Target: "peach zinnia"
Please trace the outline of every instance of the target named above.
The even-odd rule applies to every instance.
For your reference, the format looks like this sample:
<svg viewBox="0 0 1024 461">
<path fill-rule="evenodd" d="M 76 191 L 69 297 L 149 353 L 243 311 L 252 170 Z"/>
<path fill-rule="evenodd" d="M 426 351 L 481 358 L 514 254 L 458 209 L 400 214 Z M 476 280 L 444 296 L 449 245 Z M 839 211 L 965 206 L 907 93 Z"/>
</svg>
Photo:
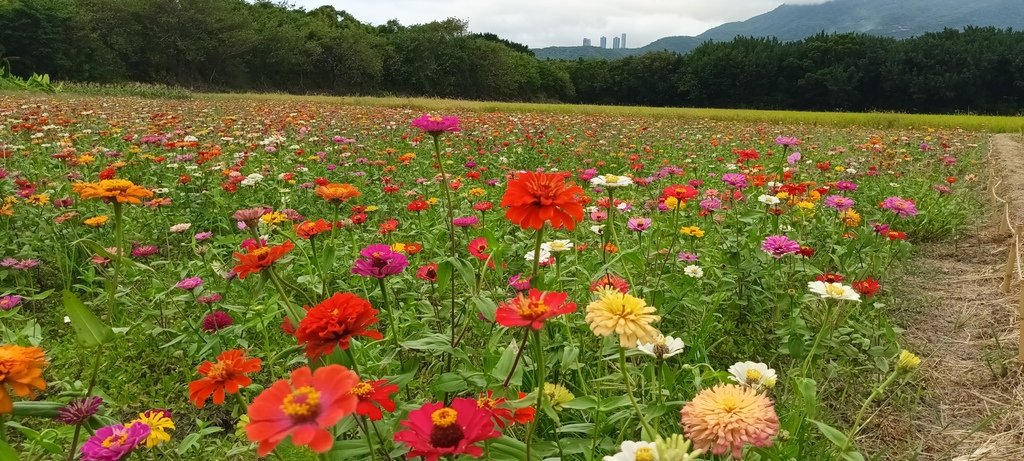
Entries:
<svg viewBox="0 0 1024 461">
<path fill-rule="evenodd" d="M 36 390 L 42 390 L 46 389 L 46 383 L 42 376 L 43 369 L 47 364 L 43 350 L 36 347 L 25 347 L 13 345 L 2 345 L 0 349 L 0 414 L 10 413 L 13 409 L 13 403 L 6 386 L 10 387 L 11 391 L 18 396 L 33 398 Z"/>
<path fill-rule="evenodd" d="M 125 203 L 140 204 L 142 198 L 153 197 L 153 192 L 144 187 L 136 185 L 131 181 L 122 179 L 106 179 L 95 183 L 80 182 L 73 185 L 72 189 L 84 199 L 98 198 L 108 202 L 117 203 Z"/>
<path fill-rule="evenodd" d="M 329 365 L 312 372 L 308 366 L 293 370 L 289 380 L 279 380 L 255 398 L 248 408 L 249 422 L 245 428 L 248 439 L 259 445 L 257 453 L 259 457 L 267 456 L 281 441 L 290 436 L 293 446 L 307 446 L 316 453 L 325 453 L 333 447 L 334 437 L 327 429 L 335 425 L 342 419 L 355 411 L 359 398 L 350 392 L 360 381 L 359 376 L 342 365 Z"/>
<path fill-rule="evenodd" d="M 509 183 L 501 201 L 501 206 L 507 208 L 506 218 L 524 229 L 540 229 L 548 222 L 555 228 L 565 228 L 571 231 L 583 219 L 584 211 L 581 201 L 584 195 L 583 189 L 574 184 L 565 182 L 566 173 L 549 173 L 525 172 L 515 176 Z"/>
<path fill-rule="evenodd" d="M 593 333 L 599 336 L 608 336 L 615 334 L 619 336 L 620 344 L 623 348 L 635 348 L 638 342 L 647 343 L 658 337 L 659 332 L 650 324 L 660 320 L 660 316 L 654 314 L 655 308 L 646 304 L 645 300 L 611 289 L 602 289 L 598 294 L 598 299 L 590 303 L 586 309 L 586 319 Z"/>
<path fill-rule="evenodd" d="M 733 384 L 721 384 L 712 388 L 703 390 L 681 410 L 681 419 L 687 438 L 693 441 L 695 448 L 709 450 L 717 456 L 729 452 L 734 459 L 742 459 L 744 446 L 769 447 L 772 443 L 772 437 L 779 431 L 779 421 L 772 403 L 768 397 L 749 388 Z"/>
</svg>

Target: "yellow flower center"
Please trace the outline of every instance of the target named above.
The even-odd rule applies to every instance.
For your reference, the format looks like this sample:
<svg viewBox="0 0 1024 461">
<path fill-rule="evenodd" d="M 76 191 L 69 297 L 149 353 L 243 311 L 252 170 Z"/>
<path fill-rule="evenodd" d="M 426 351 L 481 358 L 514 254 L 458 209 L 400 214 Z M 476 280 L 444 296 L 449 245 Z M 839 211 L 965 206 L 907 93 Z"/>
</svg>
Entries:
<svg viewBox="0 0 1024 461">
<path fill-rule="evenodd" d="M 318 408 L 320 397 L 320 392 L 309 386 L 305 386 L 295 390 L 284 399 L 281 408 L 283 412 L 293 417 L 303 418 L 308 417 L 314 414 Z"/>
<path fill-rule="evenodd" d="M 115 433 L 105 439 L 102 443 L 103 447 L 108 448 L 114 445 L 123 445 L 128 435 L 126 431 L 124 431 L 119 434 Z"/>
<path fill-rule="evenodd" d="M 431 415 L 432 422 L 435 427 L 446 428 L 456 423 L 456 421 L 458 414 L 454 409 L 446 407 L 435 411 Z"/>
<path fill-rule="evenodd" d="M 735 395 L 726 395 L 721 397 L 719 401 L 719 408 L 723 411 L 729 413 L 733 412 L 740 407 L 740 399 Z"/>
<path fill-rule="evenodd" d="M 762 374 L 761 372 L 755 369 L 748 369 L 746 373 L 746 379 L 748 383 L 755 383 L 761 380 Z"/>
<path fill-rule="evenodd" d="M 219 361 L 213 365 L 207 373 L 206 376 L 212 379 L 219 380 L 225 380 L 228 376 L 228 363 Z"/>
<path fill-rule="evenodd" d="M 845 290 L 840 284 L 834 283 L 827 283 L 826 286 L 826 293 L 830 296 L 837 297 L 841 297 L 845 294 Z"/>
<path fill-rule="evenodd" d="M 477 400 L 477 407 L 484 409 L 492 409 L 496 406 L 496 402 L 494 399 L 487 397 L 483 397 L 478 399 Z"/>
<path fill-rule="evenodd" d="M 652 449 L 648 447 L 641 447 L 636 450 L 635 455 L 635 461 L 654 461 L 654 454 Z"/>
<path fill-rule="evenodd" d="M 521 317 L 531 319 L 539 318 L 549 311 L 548 306 L 542 302 L 533 300 L 529 300 L 521 303 L 520 304 L 519 312 Z"/>
<path fill-rule="evenodd" d="M 268 247 L 259 247 L 250 251 L 251 254 L 255 256 L 259 259 L 263 259 L 269 252 L 270 251 Z"/>
<path fill-rule="evenodd" d="M 604 178 L 607 183 L 615 183 L 619 182 L 619 176 L 612 174 L 608 174 L 604 175 Z"/>
<path fill-rule="evenodd" d="M 360 397 L 365 397 L 371 394 L 374 390 L 372 385 L 365 382 L 361 382 L 353 387 L 350 394 Z"/>
</svg>

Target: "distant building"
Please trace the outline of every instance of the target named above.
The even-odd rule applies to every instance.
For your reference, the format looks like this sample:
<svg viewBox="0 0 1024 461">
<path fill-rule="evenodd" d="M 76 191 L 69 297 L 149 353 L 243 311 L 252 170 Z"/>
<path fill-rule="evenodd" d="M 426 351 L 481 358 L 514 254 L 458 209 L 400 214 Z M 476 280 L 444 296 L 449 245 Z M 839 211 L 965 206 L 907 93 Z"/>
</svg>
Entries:
<svg viewBox="0 0 1024 461">
<path fill-rule="evenodd" d="M 583 46 L 592 46 L 592 44 L 591 39 L 587 38 L 583 38 Z"/>
<path fill-rule="evenodd" d="M 620 44 L 621 48 L 625 49 L 626 47 L 626 33 L 622 33 L 621 35 L 621 39 Z"/>
<path fill-rule="evenodd" d="M 620 37 L 613 37 L 613 43 L 612 48 L 615 49 L 619 49 L 620 47 Z"/>
<path fill-rule="evenodd" d="M 600 38 L 600 48 L 607 48 L 607 37 L 603 36 L 601 37 Z"/>
</svg>

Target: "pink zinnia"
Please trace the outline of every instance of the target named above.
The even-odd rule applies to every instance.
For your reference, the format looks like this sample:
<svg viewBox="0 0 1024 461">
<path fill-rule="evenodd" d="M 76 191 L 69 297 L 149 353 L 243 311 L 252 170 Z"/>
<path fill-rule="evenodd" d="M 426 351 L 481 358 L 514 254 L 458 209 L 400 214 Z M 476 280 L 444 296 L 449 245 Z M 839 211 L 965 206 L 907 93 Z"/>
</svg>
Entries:
<svg viewBox="0 0 1024 461">
<path fill-rule="evenodd" d="M 638 217 L 640 218 L 633 218 L 629 219 L 627 223 L 627 227 L 631 230 L 637 232 L 642 232 L 650 228 L 653 221 L 649 218 Z"/>
<path fill-rule="evenodd" d="M 203 320 L 202 324 L 202 328 L 209 333 L 214 333 L 233 324 L 233 319 L 227 312 L 221 311 L 214 311 L 206 316 Z"/>
<path fill-rule="evenodd" d="M 402 272 L 409 264 L 407 259 L 403 254 L 392 251 L 388 245 L 380 244 L 375 244 L 365 247 L 360 253 L 361 257 L 356 260 L 351 270 L 353 274 L 369 277 L 378 278 L 382 278 Z"/>
<path fill-rule="evenodd" d="M 456 132 L 460 131 L 459 120 L 456 116 L 434 116 L 429 114 L 425 114 L 411 122 L 411 126 L 419 129 L 433 136 L 437 136 L 446 132 Z"/>
<path fill-rule="evenodd" d="M 776 144 L 787 147 L 797 146 L 802 143 L 797 137 L 778 136 L 775 140 Z"/>
<path fill-rule="evenodd" d="M 405 429 L 394 434 L 394 440 L 411 448 L 406 458 L 423 457 L 425 461 L 434 461 L 449 455 L 465 454 L 474 457 L 480 457 L 484 452 L 477 444 L 482 441 L 501 436 L 491 418 L 491 412 L 478 406 L 476 400 L 471 398 L 455 398 L 448 408 L 439 402 L 425 404 L 421 407 L 409 413 L 408 418 L 400 423 Z"/>
<path fill-rule="evenodd" d="M 855 205 L 855 201 L 847 197 L 838 195 L 829 195 L 824 200 L 824 206 L 838 210 L 836 211 L 844 212 L 850 209 Z"/>
<path fill-rule="evenodd" d="M 202 278 L 198 277 L 188 277 L 178 282 L 175 286 L 177 288 L 188 291 L 195 289 L 203 284 Z"/>
<path fill-rule="evenodd" d="M 80 450 L 83 454 L 81 460 L 86 461 L 118 461 L 128 456 L 135 448 L 144 443 L 151 431 L 150 427 L 146 424 L 141 422 L 136 422 L 127 427 L 120 424 L 108 426 L 101 428 L 90 438 L 83 445 Z"/>
<path fill-rule="evenodd" d="M 722 175 L 721 180 L 731 187 L 738 189 L 745 189 L 748 185 L 746 176 L 740 173 L 728 173 Z"/>
<path fill-rule="evenodd" d="M 468 227 L 476 225 L 480 222 L 479 218 L 475 216 L 467 216 L 463 217 L 453 218 L 453 225 L 457 227 Z"/>
<path fill-rule="evenodd" d="M 768 397 L 750 388 L 733 384 L 720 384 L 712 388 L 703 390 L 681 410 L 681 421 L 687 438 L 693 442 L 695 448 L 708 451 L 715 455 L 730 453 L 733 458 L 742 459 L 745 445 L 760 447 L 772 446 L 772 437 L 779 431 L 779 421 L 772 403 Z"/>
<path fill-rule="evenodd" d="M 881 204 L 881 208 L 889 210 L 893 212 L 902 218 L 905 218 L 915 216 L 918 212 L 915 204 L 913 201 L 896 196 L 892 196 L 885 199 Z"/>
<path fill-rule="evenodd" d="M 799 251 L 800 247 L 799 243 L 783 235 L 773 235 L 765 238 L 761 246 L 762 249 L 777 259 L 789 254 L 795 253 Z"/>
</svg>

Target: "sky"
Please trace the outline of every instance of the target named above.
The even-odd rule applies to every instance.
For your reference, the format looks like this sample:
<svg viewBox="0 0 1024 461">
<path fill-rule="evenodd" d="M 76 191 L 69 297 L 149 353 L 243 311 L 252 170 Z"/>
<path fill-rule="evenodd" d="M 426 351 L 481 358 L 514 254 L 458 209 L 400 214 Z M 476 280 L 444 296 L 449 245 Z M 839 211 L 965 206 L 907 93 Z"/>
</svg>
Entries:
<svg viewBox="0 0 1024 461">
<path fill-rule="evenodd" d="M 612 46 L 612 37 L 626 33 L 628 48 L 640 47 L 665 36 L 697 35 L 708 29 L 727 22 L 740 21 L 769 11 L 783 4 L 817 4 L 828 0 L 519 0 L 515 1 L 501 0 L 288 0 L 295 5 L 309 10 L 327 4 L 348 12 L 361 21 L 377 25 L 396 18 L 403 24 L 418 24 L 451 17 L 468 20 L 471 32 L 490 32 L 504 38 L 536 48 L 551 46 L 580 46 L 584 37 L 590 38 L 596 47 L 601 36 L 608 36 L 608 47 Z"/>
</svg>

